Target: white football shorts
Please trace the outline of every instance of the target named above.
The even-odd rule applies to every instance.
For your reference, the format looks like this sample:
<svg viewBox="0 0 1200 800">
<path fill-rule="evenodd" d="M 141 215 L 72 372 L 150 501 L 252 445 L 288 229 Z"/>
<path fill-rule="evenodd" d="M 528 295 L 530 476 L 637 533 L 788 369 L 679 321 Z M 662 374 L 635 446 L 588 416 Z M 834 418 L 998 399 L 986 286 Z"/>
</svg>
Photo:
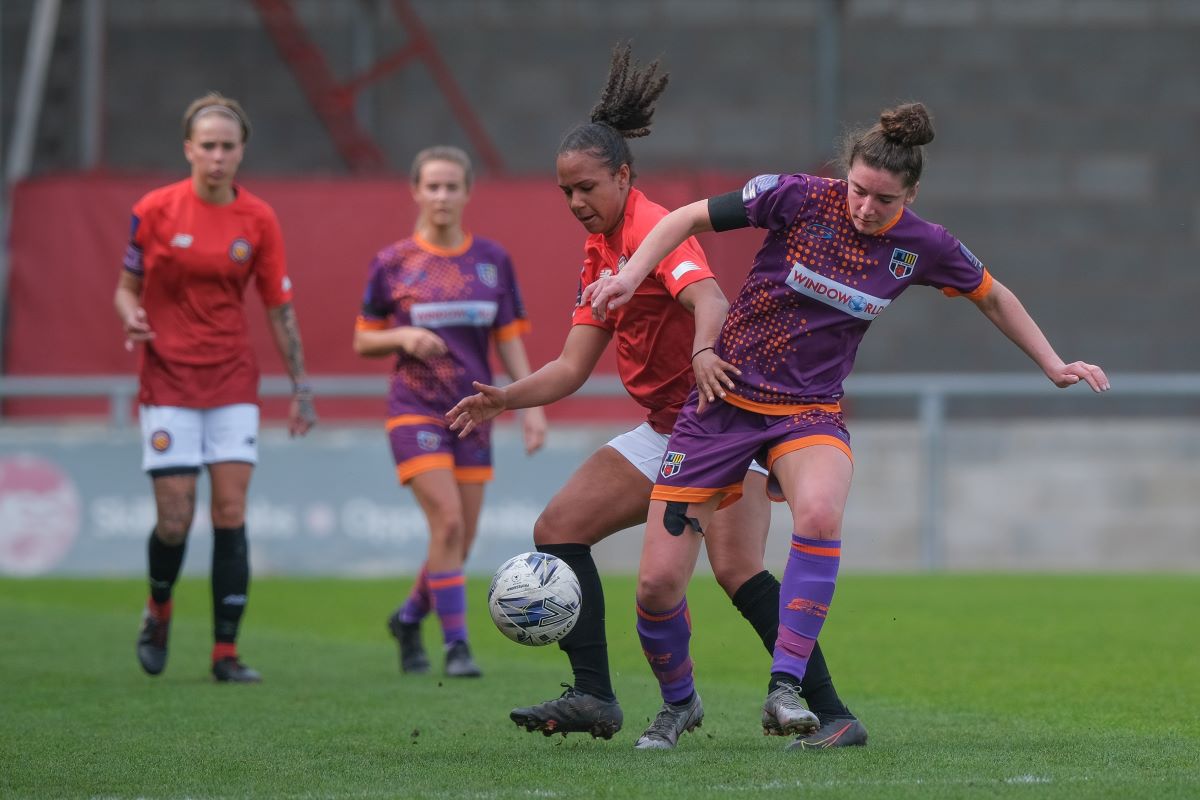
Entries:
<svg viewBox="0 0 1200 800">
<path fill-rule="evenodd" d="M 667 446 L 669 435 L 656 432 L 648 423 L 644 422 L 636 428 L 619 435 L 608 442 L 607 446 L 612 447 L 645 475 L 652 484 L 656 481 Z M 768 471 L 756 461 L 752 461 L 748 470 L 768 476 Z"/>
<path fill-rule="evenodd" d="M 234 404 L 207 409 L 141 405 L 138 409 L 143 442 L 143 470 L 151 473 L 162 470 L 199 468 L 203 465 L 226 462 L 258 463 L 258 447 L 259 409 L 256 404 Z"/>
</svg>

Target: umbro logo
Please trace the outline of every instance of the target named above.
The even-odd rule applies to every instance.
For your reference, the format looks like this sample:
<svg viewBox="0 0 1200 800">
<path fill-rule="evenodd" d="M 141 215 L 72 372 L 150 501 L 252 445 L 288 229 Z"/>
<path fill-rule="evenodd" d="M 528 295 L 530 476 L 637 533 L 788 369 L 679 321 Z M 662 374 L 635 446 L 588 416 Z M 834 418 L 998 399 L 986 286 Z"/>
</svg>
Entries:
<svg viewBox="0 0 1200 800">
<path fill-rule="evenodd" d="M 170 242 L 170 246 L 174 247 L 185 248 L 190 247 L 194 240 L 192 235 L 184 233 L 179 233 L 174 236 Z"/>
</svg>

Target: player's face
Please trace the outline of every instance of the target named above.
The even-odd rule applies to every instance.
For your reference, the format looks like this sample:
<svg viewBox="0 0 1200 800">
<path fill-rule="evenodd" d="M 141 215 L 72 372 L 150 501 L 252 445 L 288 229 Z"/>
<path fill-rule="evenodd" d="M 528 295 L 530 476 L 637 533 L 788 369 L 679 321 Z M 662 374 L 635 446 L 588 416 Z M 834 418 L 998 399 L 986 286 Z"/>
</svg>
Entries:
<svg viewBox="0 0 1200 800">
<path fill-rule="evenodd" d="M 465 206 L 469 198 L 465 169 L 457 163 L 441 160 L 431 160 L 422 165 L 418 180 L 412 187 L 412 195 L 419 209 L 420 220 L 437 228 L 460 228 Z"/>
<path fill-rule="evenodd" d="M 571 211 L 589 233 L 609 234 L 617 228 L 623 218 L 625 205 L 630 187 L 630 168 L 624 163 L 614 174 L 602 160 L 585 151 L 571 151 L 559 155 L 557 159 L 557 172 L 558 184 L 566 197 Z"/>
<path fill-rule="evenodd" d="M 244 153 L 241 125 L 224 114 L 210 113 L 201 116 L 192 123 L 191 137 L 184 142 L 185 157 L 191 165 L 193 179 L 214 190 L 232 185 Z"/>
<path fill-rule="evenodd" d="M 857 160 L 851 167 L 847 175 L 848 187 L 848 210 L 855 229 L 861 233 L 869 235 L 875 234 L 890 223 L 916 197 L 918 185 L 906 188 L 901 176 L 886 170 L 868 166 Z"/>
</svg>

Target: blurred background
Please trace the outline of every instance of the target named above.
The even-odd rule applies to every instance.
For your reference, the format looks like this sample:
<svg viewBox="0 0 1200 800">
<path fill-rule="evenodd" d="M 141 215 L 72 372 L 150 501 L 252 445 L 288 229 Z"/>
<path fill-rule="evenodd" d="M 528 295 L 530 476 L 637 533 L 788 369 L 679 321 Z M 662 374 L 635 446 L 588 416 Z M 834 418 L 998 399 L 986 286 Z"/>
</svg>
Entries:
<svg viewBox="0 0 1200 800">
<path fill-rule="evenodd" d="M 668 208 L 739 187 L 756 173 L 804 171 L 836 176 L 837 140 L 900 101 L 921 100 L 931 109 L 937 133 L 914 210 L 955 233 L 1020 297 L 1063 357 L 1104 366 L 1115 387 L 1106 395 L 1057 390 L 968 303 L 914 288 L 866 336 L 846 398 L 858 469 L 846 519 L 846 569 L 1194 570 L 1200 568 L 1200 328 L 1197 323 L 1200 159 L 1200 3 L 1193 0 L 105 0 L 4 0 L 0 8 L 0 119 L 5 243 L 0 252 L 0 574 L 141 574 L 153 510 L 136 432 L 134 369 L 111 306 L 133 202 L 151 188 L 186 177 L 179 118 L 191 99 L 213 89 L 240 100 L 255 126 L 238 180 L 273 205 L 281 220 L 322 427 L 305 441 L 290 441 L 277 425 L 287 387 L 255 299 L 248 302 L 263 371 L 267 426 L 250 501 L 249 529 L 256 572 L 386 574 L 416 571 L 425 553 L 423 520 L 409 493 L 397 487 L 382 427 L 387 364 L 355 358 L 349 344 L 369 261 L 379 248 L 412 232 L 406 171 L 415 152 L 432 144 L 457 144 L 472 153 L 479 177 L 466 216 L 470 231 L 501 241 L 514 256 L 534 331 L 527 344 L 535 367 L 558 354 L 575 297 L 584 233 L 565 207 L 553 173 L 560 137 L 596 103 L 614 43 L 630 40 L 640 61 L 659 58 L 671 77 L 649 137 L 632 142 L 640 188 Z M 527 459 L 510 420 L 496 432 L 498 477 L 490 489 L 471 570 L 482 574 L 529 545 L 536 515 L 578 462 L 642 416 L 618 385 L 610 355 L 581 396 L 553 406 L 548 449 Z M 702 239 L 727 294 L 736 293 L 760 237 L 751 230 Z M 639 542 L 632 532 L 603 543 L 599 559 L 610 569 L 635 571 Z M 789 530 L 780 506 L 768 561 L 780 562 Z M 194 535 L 209 535 L 202 496 Z"/>
</svg>

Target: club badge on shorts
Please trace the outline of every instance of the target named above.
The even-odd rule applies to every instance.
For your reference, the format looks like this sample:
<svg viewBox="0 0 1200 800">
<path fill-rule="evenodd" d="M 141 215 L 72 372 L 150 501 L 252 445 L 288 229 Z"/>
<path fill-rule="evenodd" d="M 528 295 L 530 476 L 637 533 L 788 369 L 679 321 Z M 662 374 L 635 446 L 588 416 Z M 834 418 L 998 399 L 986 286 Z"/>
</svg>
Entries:
<svg viewBox="0 0 1200 800">
<path fill-rule="evenodd" d="M 149 440 L 151 448 L 159 453 L 166 452 L 170 447 L 172 443 L 172 438 L 169 432 L 163 429 L 159 429 L 151 433 Z"/>
<path fill-rule="evenodd" d="M 680 452 L 672 451 L 667 451 L 664 457 L 660 470 L 660 474 L 665 478 L 669 478 L 679 473 L 682 464 L 685 458 L 685 454 Z"/>
<path fill-rule="evenodd" d="M 440 436 L 435 433 L 427 431 L 418 431 L 416 437 L 418 446 L 423 450 L 428 451 L 432 451 L 436 450 L 440 443 Z"/>
</svg>

